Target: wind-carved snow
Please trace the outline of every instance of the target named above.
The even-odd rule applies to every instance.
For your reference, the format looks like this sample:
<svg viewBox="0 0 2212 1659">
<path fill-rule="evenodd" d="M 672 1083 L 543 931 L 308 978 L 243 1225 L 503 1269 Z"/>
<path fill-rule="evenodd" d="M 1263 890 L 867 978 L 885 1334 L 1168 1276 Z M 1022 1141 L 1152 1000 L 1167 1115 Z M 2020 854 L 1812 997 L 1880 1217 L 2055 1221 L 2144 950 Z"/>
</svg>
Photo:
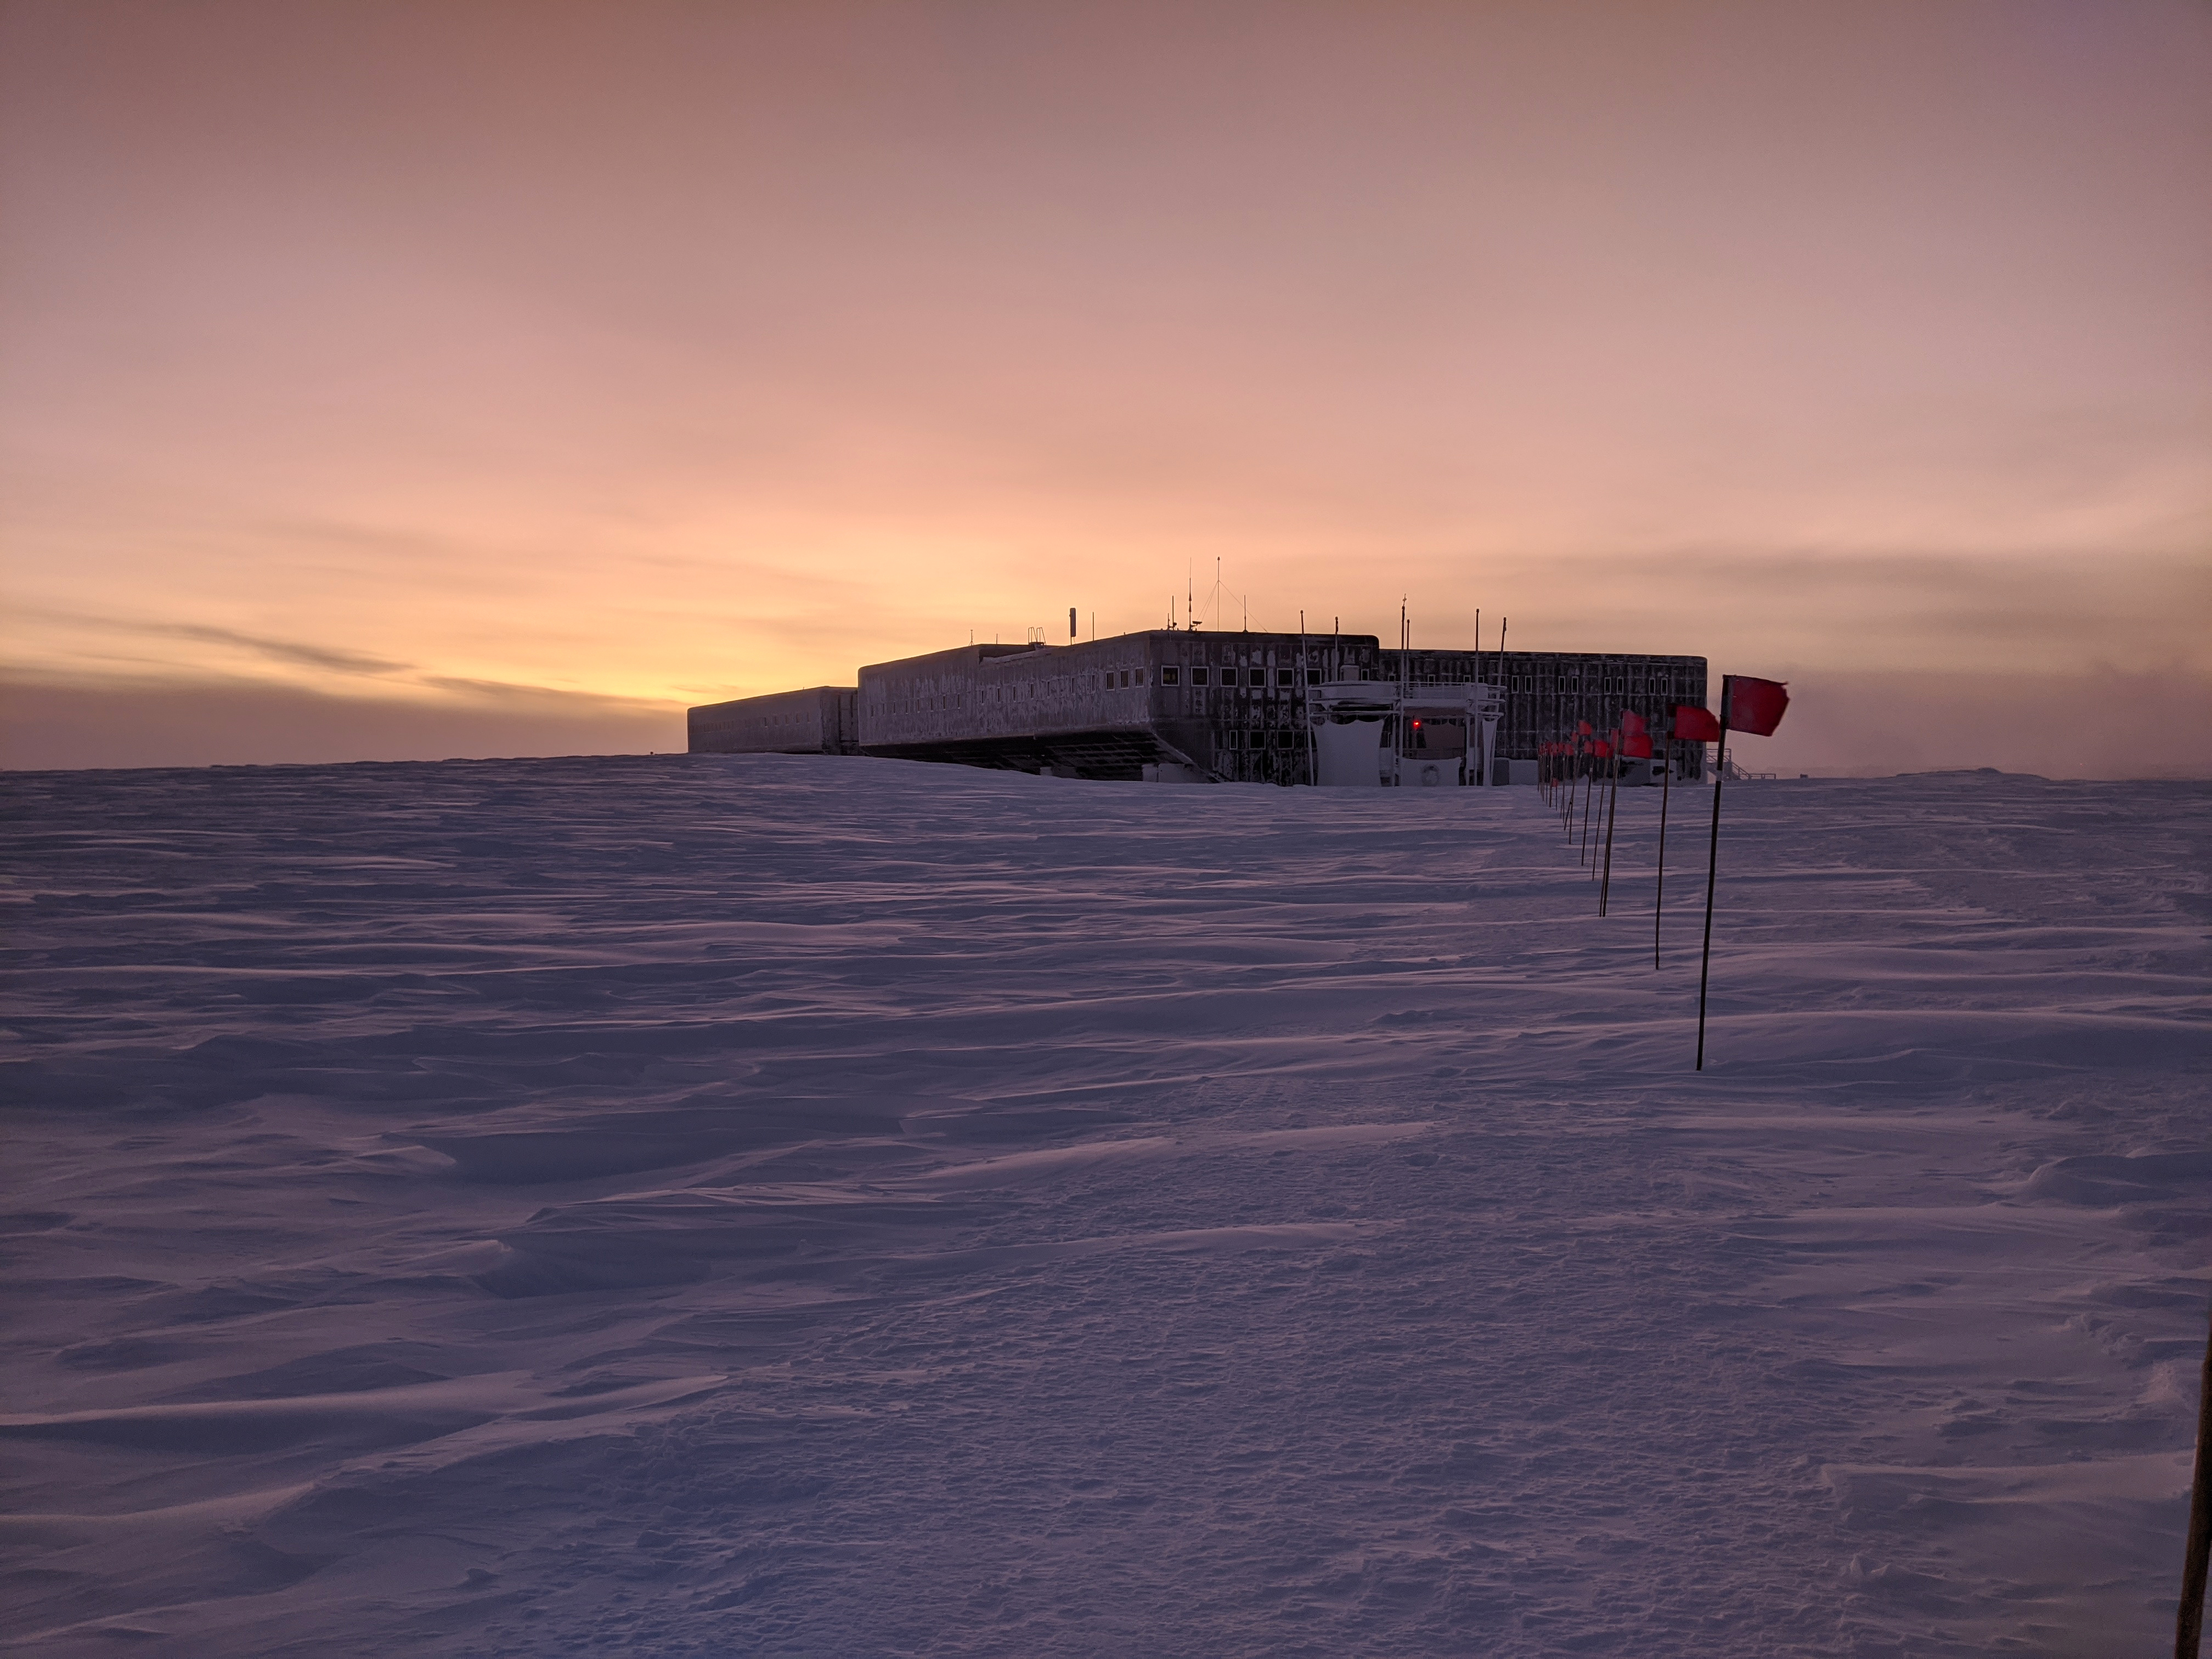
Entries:
<svg viewBox="0 0 2212 1659">
<path fill-rule="evenodd" d="M 1678 798 L 1664 967 L 1650 958 L 1654 794 L 1623 793 L 1610 916 L 1531 790 L 1422 793 L 1143 788 L 834 758 L 684 757 L 11 777 L 8 1454 L 6 1644 L 23 1654 L 1281 1654 L 2079 1655 L 2155 1650 L 2173 1605 L 2212 1206 L 2204 1121 L 2208 791 L 1966 776 L 1730 789 L 1708 1072 L 1690 1072 L 1705 796 Z"/>
</svg>

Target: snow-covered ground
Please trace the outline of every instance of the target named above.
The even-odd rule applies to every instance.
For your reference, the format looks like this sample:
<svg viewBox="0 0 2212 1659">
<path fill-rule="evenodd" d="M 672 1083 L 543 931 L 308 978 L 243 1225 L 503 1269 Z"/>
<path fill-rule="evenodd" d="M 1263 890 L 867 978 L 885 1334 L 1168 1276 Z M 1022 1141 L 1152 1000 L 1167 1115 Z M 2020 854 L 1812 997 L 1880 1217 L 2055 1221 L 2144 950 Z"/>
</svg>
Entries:
<svg viewBox="0 0 2212 1659">
<path fill-rule="evenodd" d="M 1664 967 L 1651 965 L 1653 792 L 1624 794 L 1611 916 L 1533 790 L 1381 794 L 1095 784 L 837 758 L 644 758 L 9 776 L 5 1613 L 9 1651 L 56 1654 L 1914 1655 L 2152 1653 L 2170 1638 L 2212 1219 L 2205 1107 L 2210 789 L 1969 776 L 1730 787 L 1708 1072 L 1690 1071 L 1705 795 L 1678 795 Z"/>
</svg>

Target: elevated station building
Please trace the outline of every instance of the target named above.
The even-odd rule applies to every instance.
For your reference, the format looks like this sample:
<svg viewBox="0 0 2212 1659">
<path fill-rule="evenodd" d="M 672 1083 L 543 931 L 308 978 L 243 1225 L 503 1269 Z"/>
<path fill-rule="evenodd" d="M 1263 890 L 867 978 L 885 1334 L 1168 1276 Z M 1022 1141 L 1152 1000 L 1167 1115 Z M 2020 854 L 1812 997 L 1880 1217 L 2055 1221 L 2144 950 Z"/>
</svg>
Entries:
<svg viewBox="0 0 2212 1659">
<path fill-rule="evenodd" d="M 1706 661 L 1688 656 L 1386 649 L 1375 636 L 1169 629 L 1065 644 L 972 645 L 860 668 L 856 686 L 775 694 L 690 710 L 691 751 L 860 753 L 1099 779 L 1167 777 L 1291 784 L 1316 781 L 1322 690 L 1359 681 L 1417 688 L 1486 685 L 1494 688 L 1495 757 L 1480 781 L 1532 781 L 1540 744 L 1574 732 L 1582 720 L 1605 731 L 1629 708 L 1662 730 L 1674 704 L 1705 702 Z M 1413 730 L 1388 737 L 1407 751 L 1436 740 L 1476 779 L 1468 729 Z M 1684 757 L 1694 776 L 1703 753 Z"/>
<path fill-rule="evenodd" d="M 1305 688 L 1334 678 L 1369 679 L 1378 672 L 1377 641 L 1372 637 L 1160 630 L 1066 645 L 973 646 L 863 668 L 859 672 L 863 752 L 1088 777 L 1136 779 L 1163 765 L 1221 781 L 1302 781 L 1306 768 Z"/>
</svg>

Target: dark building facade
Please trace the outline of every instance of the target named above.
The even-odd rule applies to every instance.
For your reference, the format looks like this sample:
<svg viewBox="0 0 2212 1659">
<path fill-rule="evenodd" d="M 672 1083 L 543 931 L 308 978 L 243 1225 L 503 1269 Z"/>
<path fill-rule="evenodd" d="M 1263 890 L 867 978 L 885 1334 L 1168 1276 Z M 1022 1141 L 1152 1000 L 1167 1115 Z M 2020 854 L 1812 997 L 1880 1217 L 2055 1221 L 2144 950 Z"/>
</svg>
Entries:
<svg viewBox="0 0 2212 1659">
<path fill-rule="evenodd" d="M 1407 652 L 1408 680 L 1413 684 L 1479 679 L 1500 689 L 1504 705 L 1497 740 L 1498 756 L 1533 763 L 1542 743 L 1573 734 L 1585 720 L 1598 732 L 1610 731 L 1625 708 L 1643 715 L 1655 732 L 1665 732 L 1674 706 L 1706 704 L 1708 667 L 1703 657 L 1622 653 L 1442 651 Z M 1687 775 L 1698 776 L 1700 750 L 1686 755 Z M 1381 653 L 1395 673 L 1399 652 Z"/>
</svg>

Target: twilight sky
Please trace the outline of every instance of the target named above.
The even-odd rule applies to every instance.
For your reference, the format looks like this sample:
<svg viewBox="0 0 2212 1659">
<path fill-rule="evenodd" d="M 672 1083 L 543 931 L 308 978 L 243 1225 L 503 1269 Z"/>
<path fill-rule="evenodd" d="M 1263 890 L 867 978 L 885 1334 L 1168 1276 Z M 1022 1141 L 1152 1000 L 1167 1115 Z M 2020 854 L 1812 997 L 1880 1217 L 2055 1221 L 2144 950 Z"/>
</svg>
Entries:
<svg viewBox="0 0 2212 1659">
<path fill-rule="evenodd" d="M 683 704 L 851 678 L 856 664 L 1095 615 L 1099 633 L 1158 624 L 1221 564 L 1228 623 L 1391 631 L 1404 593 L 1421 643 L 1472 643 L 1475 606 L 1518 647 L 1696 651 L 1724 669 L 1791 678 L 1799 705 L 1764 760 L 1817 772 L 1990 763 L 2069 776 L 2212 771 L 2212 11 L 2197 0 L 1518 4 L 934 4 L 0 0 L 0 548 L 7 765 L 149 764 L 680 747 Z"/>
</svg>

